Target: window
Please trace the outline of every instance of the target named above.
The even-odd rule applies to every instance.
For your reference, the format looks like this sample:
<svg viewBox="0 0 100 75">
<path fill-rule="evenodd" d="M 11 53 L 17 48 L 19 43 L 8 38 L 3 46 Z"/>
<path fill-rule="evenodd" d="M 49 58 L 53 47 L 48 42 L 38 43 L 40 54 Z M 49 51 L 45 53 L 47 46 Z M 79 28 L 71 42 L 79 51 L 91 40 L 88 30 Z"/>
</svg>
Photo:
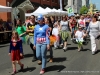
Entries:
<svg viewBox="0 0 100 75">
<path fill-rule="evenodd" d="M 60 2 L 60 0 L 58 0 L 58 5 Z"/>
<path fill-rule="evenodd" d="M 59 0 L 55 0 L 55 3 L 59 2 L 57 1 Z"/>
<path fill-rule="evenodd" d="M 68 0 L 64 0 L 64 5 L 68 5 Z"/>
<path fill-rule="evenodd" d="M 54 0 L 51 1 L 54 2 Z"/>
</svg>

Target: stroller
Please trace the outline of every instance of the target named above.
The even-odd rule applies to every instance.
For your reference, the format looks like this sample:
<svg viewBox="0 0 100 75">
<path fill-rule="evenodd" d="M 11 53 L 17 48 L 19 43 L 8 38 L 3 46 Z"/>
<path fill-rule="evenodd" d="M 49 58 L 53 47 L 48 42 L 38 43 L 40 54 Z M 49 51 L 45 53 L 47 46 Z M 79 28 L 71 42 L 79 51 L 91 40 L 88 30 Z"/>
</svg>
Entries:
<svg viewBox="0 0 100 75">
<path fill-rule="evenodd" d="M 87 35 L 83 38 L 84 42 L 83 40 L 83 45 L 87 45 L 89 42 L 89 37 Z M 76 28 L 76 30 L 74 32 L 74 38 L 72 40 L 73 43 L 76 44 L 77 44 L 76 37 L 75 39 L 75 34 L 78 28 Z M 83 29 L 84 33 L 86 33 L 86 30 Z"/>
</svg>

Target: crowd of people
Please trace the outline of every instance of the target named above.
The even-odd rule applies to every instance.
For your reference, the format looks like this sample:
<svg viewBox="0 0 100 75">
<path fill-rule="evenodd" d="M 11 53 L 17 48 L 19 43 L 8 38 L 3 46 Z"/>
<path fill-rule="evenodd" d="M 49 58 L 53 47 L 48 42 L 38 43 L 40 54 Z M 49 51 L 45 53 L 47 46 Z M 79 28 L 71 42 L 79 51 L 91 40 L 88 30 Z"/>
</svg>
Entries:
<svg viewBox="0 0 100 75">
<path fill-rule="evenodd" d="M 45 16 L 44 16 L 40 14 L 40 15 L 37 16 L 37 18 L 33 15 L 29 16 L 31 17 L 26 18 L 24 25 L 20 19 L 17 20 L 17 24 L 16 25 L 15 30 L 12 34 L 10 46 L 9 53 L 9 55 L 11 55 L 13 71 L 12 74 L 15 74 L 16 72 L 16 62 L 20 65 L 21 69 L 19 70 L 23 70 L 24 66 L 20 61 L 20 59 L 22 59 L 24 54 L 23 49 L 22 43 L 25 43 L 29 45 L 33 52 L 33 56 L 34 54 L 32 61 L 33 62 L 38 60 L 38 63 L 39 65 L 42 64 L 42 67 L 40 71 L 40 74 L 44 74 L 46 69 L 46 65 L 47 61 L 46 60 L 47 50 L 49 50 L 50 54 L 50 58 L 49 62 L 53 62 L 53 49 L 58 49 L 59 48 L 61 47 L 64 51 L 65 53 L 68 48 L 67 47 L 68 42 L 68 38 L 71 37 L 71 40 L 75 40 L 77 42 L 78 46 L 78 51 L 80 52 L 83 48 L 83 43 L 89 34 L 90 38 L 91 44 L 91 49 L 93 56 L 97 51 L 97 45 L 96 41 L 98 41 L 100 37 L 100 24 L 99 19 L 98 17 L 100 16 L 99 14 L 95 14 L 91 16 L 92 15 L 81 15 L 76 17 L 72 15 L 73 16 L 67 17 L 69 16 L 62 16 L 61 18 L 57 18 L 55 19 L 52 15 L 51 17 Z M 54 45 L 54 48 L 53 47 Z"/>
<path fill-rule="evenodd" d="M 1 19 L 0 20 L 0 43 L 5 42 L 2 40 L 6 40 L 3 38 L 5 38 L 4 33 L 4 31 L 12 31 L 12 24 L 11 19 L 8 19 L 6 22 Z M 11 37 L 11 33 L 13 32 L 8 32 L 6 37 L 9 38 Z M 6 39 L 9 40 L 11 39 Z"/>
</svg>

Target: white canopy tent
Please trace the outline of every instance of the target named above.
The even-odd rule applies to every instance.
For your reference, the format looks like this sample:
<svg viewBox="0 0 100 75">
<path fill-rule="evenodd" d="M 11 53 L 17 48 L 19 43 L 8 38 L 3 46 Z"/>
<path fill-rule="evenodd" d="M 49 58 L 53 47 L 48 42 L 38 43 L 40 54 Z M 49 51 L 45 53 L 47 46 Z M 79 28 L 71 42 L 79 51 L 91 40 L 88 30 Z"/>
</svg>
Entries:
<svg viewBox="0 0 100 75">
<path fill-rule="evenodd" d="M 32 13 L 25 13 L 26 18 L 27 17 L 32 15 Z"/>
<path fill-rule="evenodd" d="M 46 15 L 48 13 L 44 11 L 46 10 L 41 7 L 40 7 L 32 13 L 30 14 L 33 15 L 38 16 L 39 14 Z"/>
<path fill-rule="evenodd" d="M 51 10 L 48 6 L 45 10 L 46 13 L 47 11 L 47 15 L 50 16 L 50 15 L 53 16 L 58 16 L 67 15 L 67 12 L 65 11 L 61 11 L 59 8 L 58 10 L 54 8 L 52 9 Z"/>
<path fill-rule="evenodd" d="M 65 11 L 61 11 L 63 10 L 58 9 L 58 11 L 60 14 L 60 16 L 65 15 L 69 14 Z"/>
<path fill-rule="evenodd" d="M 0 12 L 12 12 L 12 7 L 9 7 L 0 5 Z"/>
<path fill-rule="evenodd" d="M 14 19 L 13 14 L 12 7 L 9 7 L 0 5 L 0 12 L 11 12 L 11 18 L 13 25 L 14 23 Z M 14 29 L 14 24 L 13 27 Z"/>
<path fill-rule="evenodd" d="M 39 7 L 32 13 L 25 13 L 25 16 L 29 16 L 33 15 L 38 16 L 39 14 L 51 16 L 58 16 L 67 15 L 67 12 L 65 11 L 61 11 L 59 8 L 58 10 L 54 8 L 52 9 L 51 9 L 48 7 L 44 9 L 45 8 Z"/>
<path fill-rule="evenodd" d="M 53 10 L 48 7 L 46 7 L 45 10 L 46 13 L 47 11 L 47 15 L 51 15 L 52 13 L 51 14 L 52 11 Z"/>
</svg>

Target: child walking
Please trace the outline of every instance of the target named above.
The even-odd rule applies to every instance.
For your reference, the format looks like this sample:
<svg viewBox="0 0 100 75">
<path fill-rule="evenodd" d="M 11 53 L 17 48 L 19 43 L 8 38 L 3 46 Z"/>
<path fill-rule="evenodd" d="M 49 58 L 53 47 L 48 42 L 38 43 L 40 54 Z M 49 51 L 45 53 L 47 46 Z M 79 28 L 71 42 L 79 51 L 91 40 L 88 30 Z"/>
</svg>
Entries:
<svg viewBox="0 0 100 75">
<path fill-rule="evenodd" d="M 60 31 L 58 24 L 56 23 L 55 22 L 54 27 L 52 31 L 52 35 L 56 36 L 56 41 L 54 43 L 54 47 L 56 50 L 59 46 L 59 29 Z"/>
<path fill-rule="evenodd" d="M 10 44 L 9 55 L 11 56 L 12 64 L 13 72 L 10 74 L 12 75 L 16 74 L 16 63 L 20 65 L 21 69 L 18 71 L 22 71 L 24 67 L 24 66 L 20 61 L 21 58 L 22 60 L 23 54 L 22 41 L 23 40 L 20 40 L 17 32 L 13 31 L 12 34 L 12 36 Z"/>
<path fill-rule="evenodd" d="M 76 41 L 78 44 L 78 50 L 79 52 L 82 48 L 83 50 L 83 41 L 85 40 L 83 40 L 85 36 L 84 31 L 83 33 L 82 27 L 79 27 L 75 34 L 76 40 Z"/>
</svg>

